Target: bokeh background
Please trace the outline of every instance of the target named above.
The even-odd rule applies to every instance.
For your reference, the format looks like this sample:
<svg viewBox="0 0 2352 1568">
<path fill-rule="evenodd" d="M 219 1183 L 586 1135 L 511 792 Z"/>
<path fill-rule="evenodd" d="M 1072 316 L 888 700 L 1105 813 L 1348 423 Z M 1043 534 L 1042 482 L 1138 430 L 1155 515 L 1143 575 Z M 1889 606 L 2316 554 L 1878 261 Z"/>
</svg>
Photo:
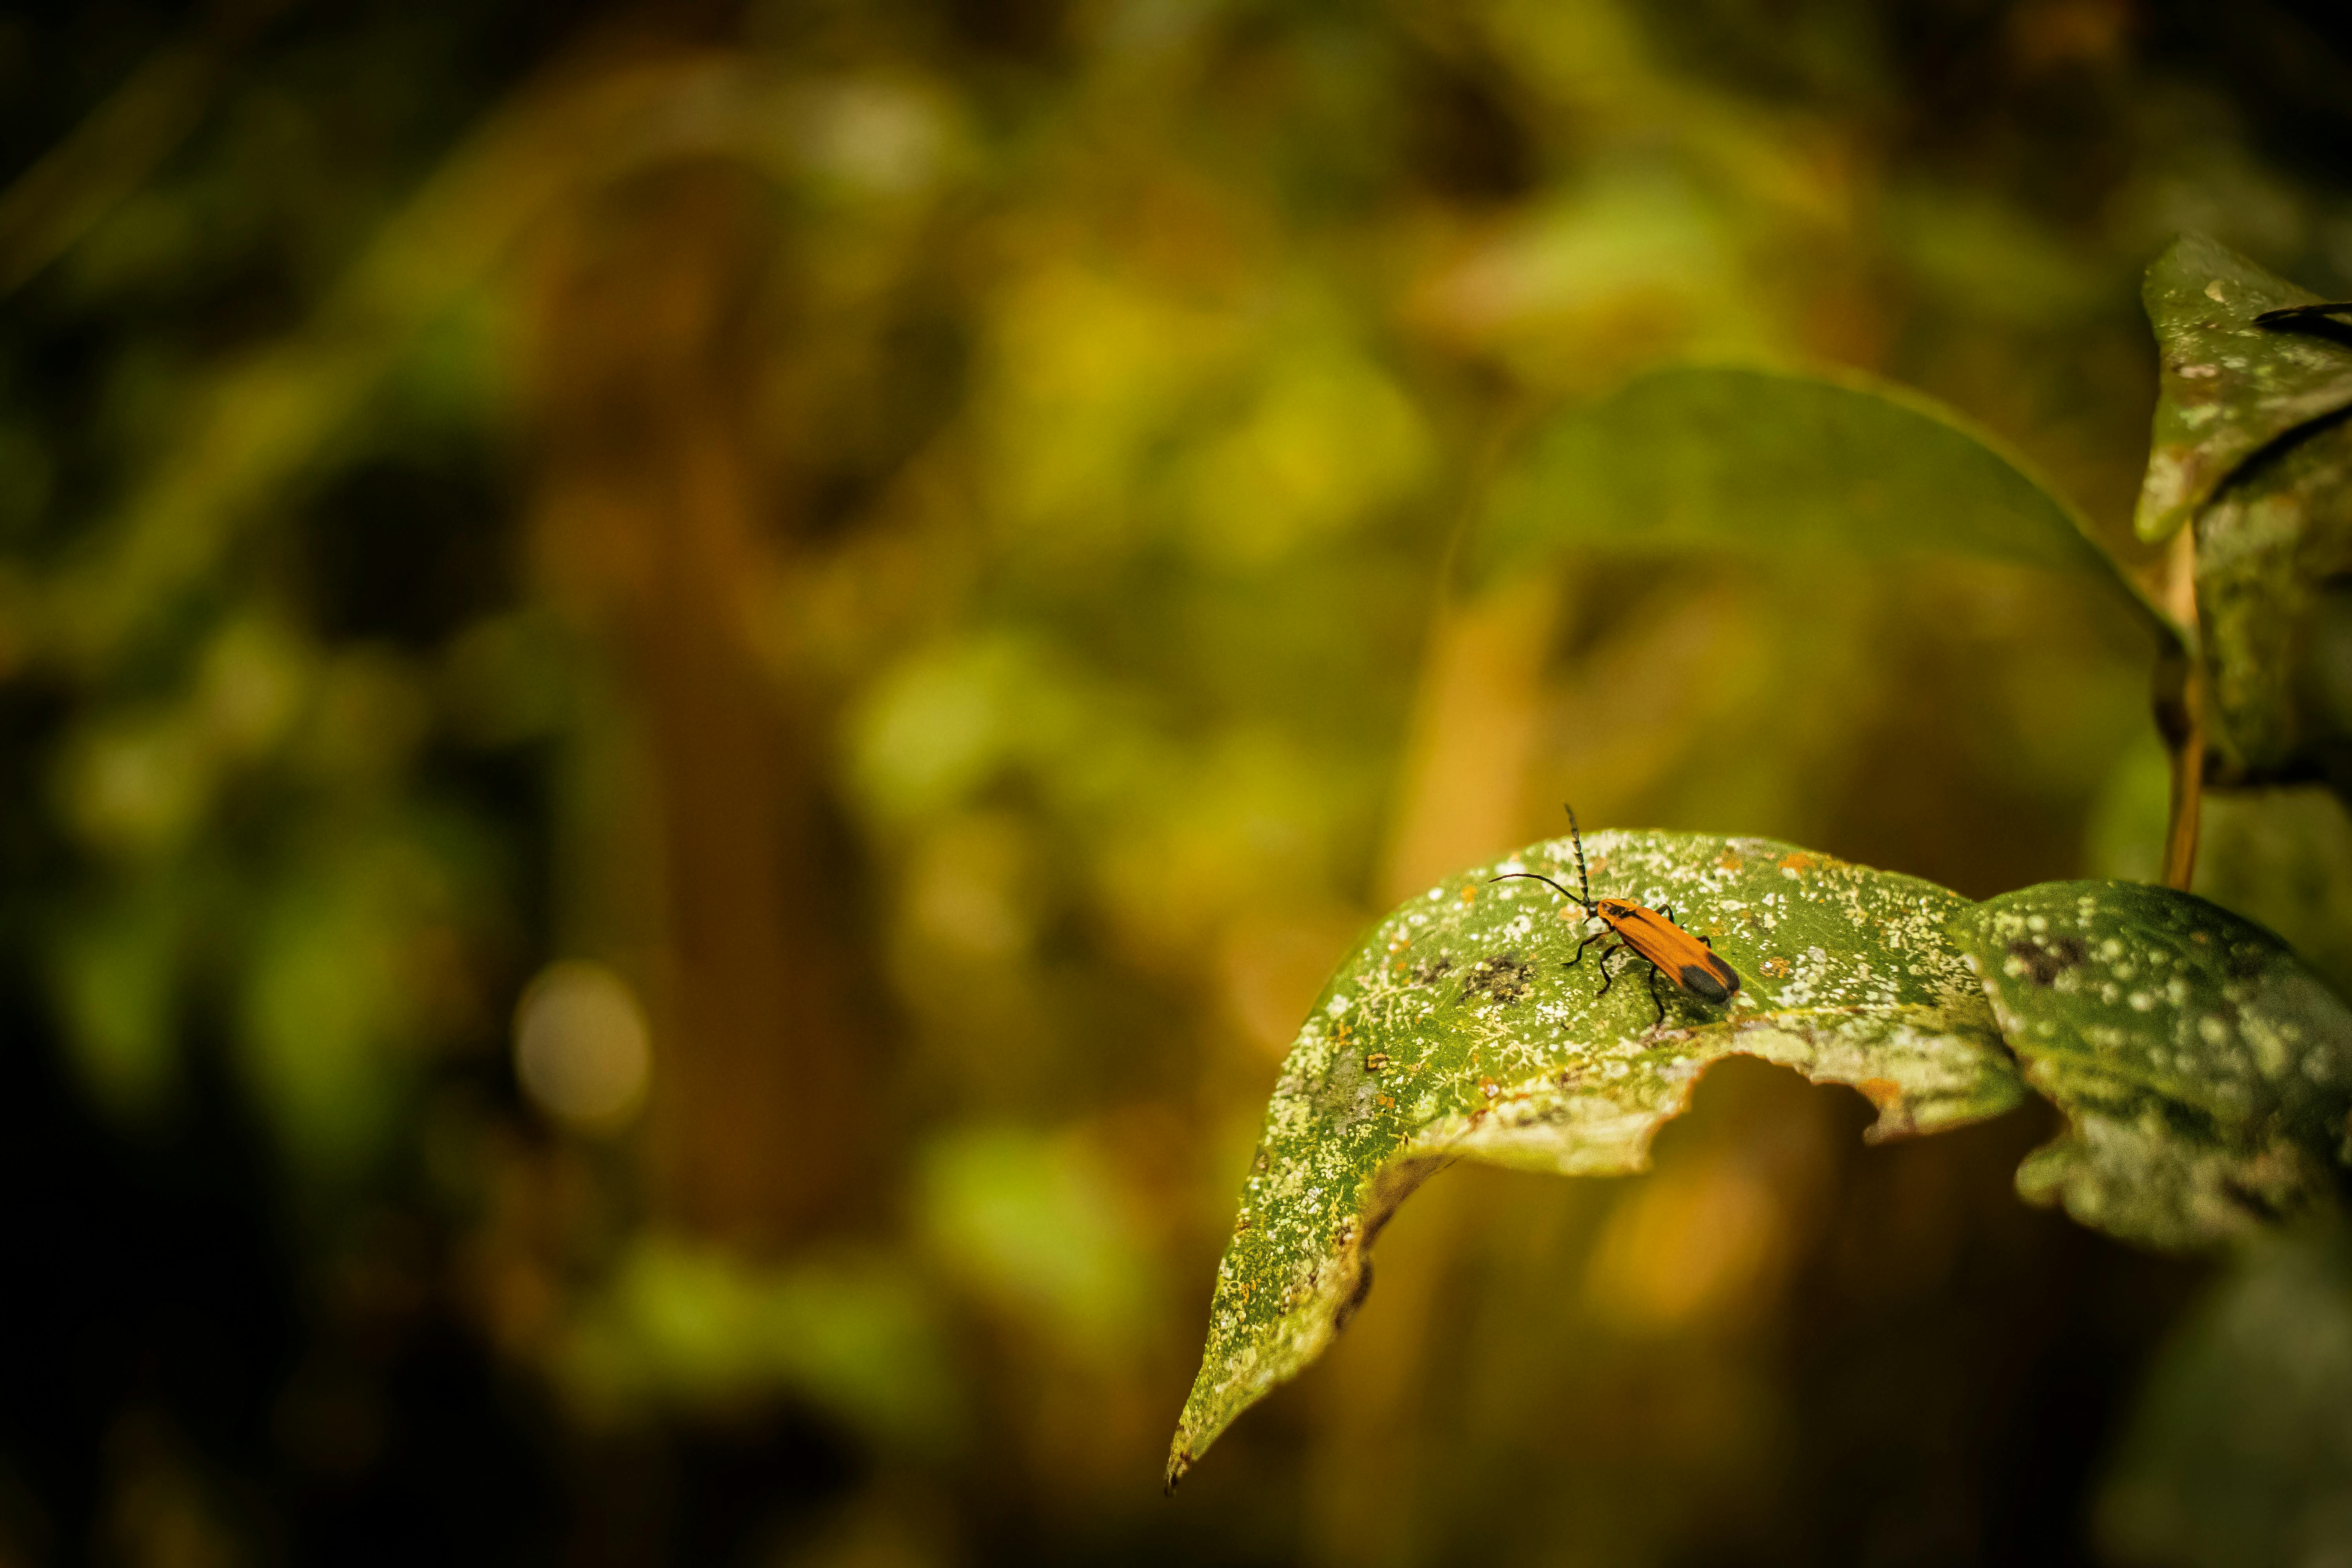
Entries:
<svg viewBox="0 0 2352 1568">
<path fill-rule="evenodd" d="M 2200 228 L 2333 299 L 2352 293 L 2352 66 L 2333 5 L 2172 0 L 757 0 L 95 3 L 0 16 L 0 1563 L 659 1564 L 2077 1563 L 2153 1550 L 2098 1500 L 2142 1379 L 2205 1279 L 2020 1205 L 2008 1181 L 2041 1116 L 1866 1151 L 1860 1100 L 1749 1062 L 1719 1068 L 1639 1181 L 1557 1182 L 1461 1168 L 1430 1184 L 1382 1241 L 1380 1289 L 1327 1363 L 1242 1422 L 1171 1501 L 1160 1465 L 1202 1338 L 1211 1276 L 1280 1055 L 1330 966 L 1381 909 L 1454 866 L 1583 821 L 1767 834 L 1983 894 L 2067 874 L 2152 875 L 2164 809 L 2145 635 L 2086 585 L 1983 563 L 1603 554 L 1472 603 L 1448 585 L 1453 541 L 1518 431 L 1664 359 L 1738 357 L 1864 366 L 1944 398 L 2015 442 L 2124 550 L 2155 386 L 2137 274 L 2178 231 Z M 2352 834 L 2331 797 L 2287 793 L 2212 805 L 2206 887 L 2352 975 Z"/>
</svg>

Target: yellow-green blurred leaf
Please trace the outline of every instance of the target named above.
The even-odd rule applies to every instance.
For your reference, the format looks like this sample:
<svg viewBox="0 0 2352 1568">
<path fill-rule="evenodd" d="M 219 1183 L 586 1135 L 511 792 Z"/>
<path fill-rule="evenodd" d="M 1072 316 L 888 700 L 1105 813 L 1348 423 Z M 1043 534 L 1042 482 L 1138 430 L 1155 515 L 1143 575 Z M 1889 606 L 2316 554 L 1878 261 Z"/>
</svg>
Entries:
<svg viewBox="0 0 2352 1568">
<path fill-rule="evenodd" d="M 1076 1146 L 1008 1128 L 970 1131 L 941 1141 L 929 1151 L 920 1176 L 923 1222 L 930 1249 L 983 1298 L 1058 1343 L 1096 1352 L 1132 1348 L 1156 1322 L 1147 1259 L 1124 1226 L 1108 1173 Z"/>
<path fill-rule="evenodd" d="M 240 1062 L 247 1085 L 297 1163 L 320 1175 L 346 1176 L 373 1157 L 394 1119 L 410 1065 L 400 1059 L 390 1034 L 400 1005 L 386 949 L 388 935 L 362 896 L 335 880 L 305 880 L 278 892 L 259 922 L 244 981 L 240 1012 Z"/>
<path fill-rule="evenodd" d="M 109 1112 L 133 1119 L 153 1112 L 175 1076 L 179 1026 L 181 913 L 172 885 L 157 880 L 120 898 L 78 910 L 63 922 L 51 948 L 51 984 L 77 1065 L 88 1088 Z"/>
<path fill-rule="evenodd" d="M 430 1052 L 482 1018 L 462 938 L 481 931 L 495 908 L 484 848 L 459 821 L 420 815 L 393 822 L 312 825 L 308 854 L 299 865 L 263 887 L 242 942 L 235 1013 L 236 1063 L 247 1087 L 294 1164 L 308 1176 L 338 1180 L 356 1175 L 384 1151 Z"/>
<path fill-rule="evenodd" d="M 952 1426 L 958 1398 L 922 1282 L 897 1262 L 882 1257 L 816 1257 L 782 1268 L 757 1264 L 717 1247 L 653 1231 L 639 1236 L 561 1338 L 556 1369 L 574 1397 L 610 1412 L 646 1407 L 726 1407 L 789 1391 L 868 1435 L 896 1443 L 937 1444 Z"/>
</svg>

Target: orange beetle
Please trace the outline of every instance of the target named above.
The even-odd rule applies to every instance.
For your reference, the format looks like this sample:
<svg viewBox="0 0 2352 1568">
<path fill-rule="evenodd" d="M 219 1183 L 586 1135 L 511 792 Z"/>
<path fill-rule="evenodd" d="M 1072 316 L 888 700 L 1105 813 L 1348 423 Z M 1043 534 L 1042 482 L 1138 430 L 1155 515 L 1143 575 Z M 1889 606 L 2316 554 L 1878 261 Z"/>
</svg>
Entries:
<svg viewBox="0 0 2352 1568">
<path fill-rule="evenodd" d="M 1741 978 L 1704 937 L 1693 935 L 1674 922 L 1671 904 L 1657 911 L 1627 900 L 1591 898 L 1580 830 L 1571 805 L 1569 811 L 1582 895 L 1571 894 L 1561 884 L 1540 873 L 1505 873 L 1489 881 L 1521 878 L 1542 881 L 1604 923 L 1604 931 L 1584 937 L 1568 966 L 1579 963 L 1587 946 L 1613 935 L 1619 940 L 1616 946 L 1602 949 L 1599 961 L 1603 981 L 1595 997 L 1605 995 L 1614 977 L 1607 968 L 1608 957 L 1625 950 L 1651 964 L 1649 988 L 1661 1026 L 1664 1021 L 1664 1006 L 1655 989 L 1655 977 L 1664 971 L 1691 1000 L 1710 1005 L 1723 1005 L 1741 988 Z"/>
</svg>

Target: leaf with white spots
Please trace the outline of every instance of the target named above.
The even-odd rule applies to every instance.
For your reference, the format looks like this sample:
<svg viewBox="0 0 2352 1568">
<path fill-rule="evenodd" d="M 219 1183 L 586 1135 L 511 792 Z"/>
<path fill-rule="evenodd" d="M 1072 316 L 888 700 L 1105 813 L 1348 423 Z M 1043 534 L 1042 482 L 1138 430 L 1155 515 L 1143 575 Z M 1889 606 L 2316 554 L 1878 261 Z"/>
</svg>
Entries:
<svg viewBox="0 0 2352 1568">
<path fill-rule="evenodd" d="M 2030 1082 L 2068 1115 L 2068 1131 L 2027 1159 L 2017 1175 L 2020 1191 L 2037 1202 L 2060 1202 L 2077 1221 L 2147 1246 L 2187 1250 L 2234 1239 L 2282 1216 L 2333 1203 L 2352 1106 L 2352 1011 L 2312 975 L 2276 936 L 2191 894 L 2131 882 L 2061 882 L 2024 889 L 1979 904 L 1955 926 Z"/>
<path fill-rule="evenodd" d="M 2352 406 L 2352 346 L 2325 317 L 2258 318 L 2318 301 L 2318 297 L 2274 276 L 2207 237 L 2189 234 L 2176 242 L 2148 269 L 2142 296 L 2161 352 L 2160 390 L 2148 464 L 2136 513 L 2135 529 L 2144 540 L 2160 541 L 2179 531 L 2253 455 L 2308 423 Z"/>
<path fill-rule="evenodd" d="M 1652 832 L 1600 832 L 1586 838 L 1593 894 L 1664 908 L 1738 971 L 1743 987 L 1722 1007 L 1690 1001 L 1662 980 L 1663 1024 L 1649 994 L 1647 965 L 1628 962 L 1601 995 L 1597 945 L 1571 964 L 1586 922 L 1579 907 L 1539 881 L 1488 879 L 1526 869 L 1576 886 L 1570 841 L 1553 839 L 1456 877 L 1392 911 L 1339 968 L 1299 1034 L 1281 1074 L 1215 1288 L 1204 1361 L 1181 1417 L 1167 1471 L 1171 1486 L 1242 1410 L 1314 1360 L 1370 1288 L 1369 1249 L 1381 1226 L 1424 1176 L 1455 1158 L 1575 1175 L 1640 1171 L 1656 1128 L 1681 1110 L 1706 1064 L 1730 1054 L 1752 1055 L 1859 1089 L 1879 1110 L 1873 1138 L 1927 1131 L 1997 1115 L 2025 1098 L 1983 994 L 1947 932 L 1968 901 L 1926 881 L 1854 866 L 1766 840 Z"/>
<path fill-rule="evenodd" d="M 2336 421 L 2297 436 L 2243 468 L 2199 517 L 2196 526 L 2197 595 L 2211 700 L 2212 742 L 2229 782 L 2308 777 L 2315 771 L 2343 793 L 2352 793 L 2352 425 Z"/>
</svg>

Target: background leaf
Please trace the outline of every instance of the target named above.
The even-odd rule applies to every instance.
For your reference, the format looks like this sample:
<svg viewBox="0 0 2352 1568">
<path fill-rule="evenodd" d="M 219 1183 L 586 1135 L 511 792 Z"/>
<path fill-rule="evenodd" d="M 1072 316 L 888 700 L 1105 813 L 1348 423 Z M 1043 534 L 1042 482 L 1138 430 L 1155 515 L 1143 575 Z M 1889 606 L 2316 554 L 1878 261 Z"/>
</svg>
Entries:
<svg viewBox="0 0 2352 1568">
<path fill-rule="evenodd" d="M 1594 950 L 1570 969 L 1582 911 L 1538 882 L 1487 880 L 1509 869 L 1574 879 L 1571 842 L 1558 838 L 1452 879 L 1393 911 L 1357 949 L 1324 991 L 1285 1064 L 1216 1286 L 1207 1350 L 1169 1458 L 1171 1485 L 1240 1411 L 1318 1355 L 1370 1288 L 1369 1247 L 1396 1206 L 1431 1172 L 1456 1157 L 1573 1175 L 1640 1171 L 1654 1130 L 1681 1109 L 1705 1065 L 1729 1053 L 1753 1055 L 1860 1089 L 1879 1110 L 1874 1138 L 1948 1126 L 2000 1113 L 2023 1098 L 1979 991 L 1943 932 L 1966 901 L 1929 883 L 1820 857 L 1769 840 L 1653 832 L 1601 832 L 1585 840 L 1595 893 L 1671 906 L 1686 930 L 1706 935 L 1746 983 L 1727 1009 L 1703 1008 L 1672 994 L 1660 1026 L 1638 963 L 1600 996 Z"/>
<path fill-rule="evenodd" d="M 1567 546 L 1620 553 L 1834 551 L 1876 557 L 1946 552 L 2095 574 L 2148 603 L 2093 541 L 2082 515 L 2004 442 L 1935 399 L 1860 373 L 1812 374 L 1750 367 L 1678 365 L 1642 374 L 1598 403 L 1570 410 L 1544 425 L 1498 478 L 1468 551 L 1470 577 L 1481 586 Z"/>
<path fill-rule="evenodd" d="M 2352 1237 L 2333 1225 L 2263 1237 L 2249 1247 L 2189 1321 L 2156 1368 L 2097 1509 L 2098 1535 L 2114 1554 L 2131 1563 L 2190 1566 L 2306 1564 L 2336 1560 L 2352 1531 Z"/>
<path fill-rule="evenodd" d="M 2341 791 L 2352 786 L 2352 595 L 2344 585 L 2352 568 L 2352 427 L 2332 422 L 2248 463 L 2200 516 L 2197 526 L 2197 591 L 2215 725 L 2212 742 L 2236 776 L 2252 781 L 2322 774 Z"/>
<path fill-rule="evenodd" d="M 2061 1202 L 2076 1220 L 2144 1245 L 2185 1250 L 2232 1239 L 2282 1215 L 2326 1203 L 2333 1194 L 2352 1088 L 2352 1014 L 2272 933 L 2192 894 L 2129 882 L 2057 882 L 2023 889 L 1977 905 L 1958 926 L 2029 1081 L 2068 1114 L 2069 1131 L 2029 1158 L 2017 1175 L 2020 1190 L 2035 1202 Z"/>
<path fill-rule="evenodd" d="M 2352 351 L 2337 328 L 2320 321 L 2305 326 L 2256 324 L 2265 311 L 2317 301 L 2319 297 L 2270 273 L 2204 235 L 2184 235 L 2149 268 L 2142 294 L 2162 355 L 2160 388 L 2150 456 L 2134 521 L 2145 540 L 2160 541 L 2176 532 L 2254 453 L 2308 422 L 2352 405 Z"/>
<path fill-rule="evenodd" d="M 2328 789 L 2314 786 L 2211 793 L 2204 801 L 2197 885 L 2193 890 L 2273 931 L 2288 942 L 2316 976 L 2339 995 L 2352 994 L 2352 811 Z"/>
</svg>

